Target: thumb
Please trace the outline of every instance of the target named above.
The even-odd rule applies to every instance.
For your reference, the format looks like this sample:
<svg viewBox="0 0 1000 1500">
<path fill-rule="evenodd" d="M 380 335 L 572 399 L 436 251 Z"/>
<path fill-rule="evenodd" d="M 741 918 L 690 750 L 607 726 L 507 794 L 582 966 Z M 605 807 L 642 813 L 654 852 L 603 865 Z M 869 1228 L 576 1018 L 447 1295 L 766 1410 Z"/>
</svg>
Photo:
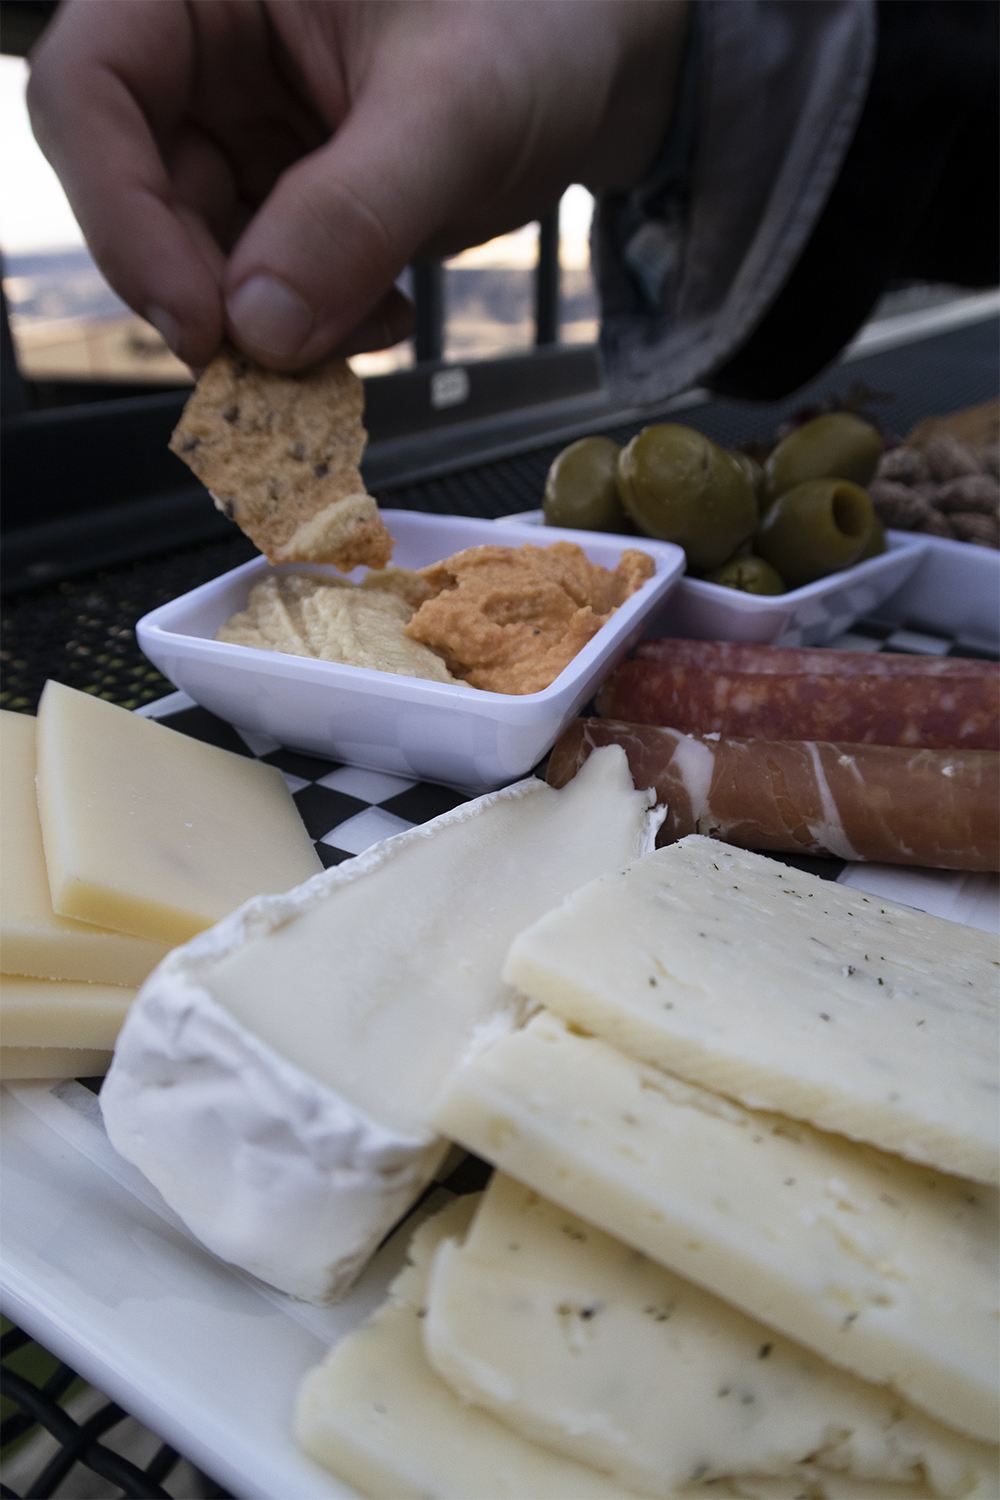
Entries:
<svg viewBox="0 0 1000 1500">
<path fill-rule="evenodd" d="M 228 328 L 232 340 L 259 361 L 276 368 L 295 369 L 307 366 L 346 344 L 364 323 L 384 327 L 384 342 L 391 343 L 409 331 L 409 319 L 401 300 L 392 294 L 392 284 L 464 190 L 463 169 L 443 117 L 432 111 L 401 111 L 398 95 L 393 103 L 361 100 L 330 141 L 286 171 L 241 236 L 226 268 L 224 287 Z"/>
</svg>

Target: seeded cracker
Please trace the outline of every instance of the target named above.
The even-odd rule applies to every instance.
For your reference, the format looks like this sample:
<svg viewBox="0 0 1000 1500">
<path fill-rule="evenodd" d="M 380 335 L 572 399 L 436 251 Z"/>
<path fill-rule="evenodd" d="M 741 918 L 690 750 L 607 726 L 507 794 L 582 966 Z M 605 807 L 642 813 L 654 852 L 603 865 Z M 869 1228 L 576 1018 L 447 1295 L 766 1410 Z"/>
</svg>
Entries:
<svg viewBox="0 0 1000 1500">
<path fill-rule="evenodd" d="M 331 360 L 303 374 L 280 374 L 263 368 L 230 351 L 219 354 L 202 373 L 169 444 L 210 491 L 217 508 L 238 525 L 272 563 L 295 561 L 327 562 L 346 572 L 361 564 L 380 568 L 389 561 L 393 543 L 358 472 L 367 434 L 362 424 L 362 384 L 343 360 Z"/>
</svg>

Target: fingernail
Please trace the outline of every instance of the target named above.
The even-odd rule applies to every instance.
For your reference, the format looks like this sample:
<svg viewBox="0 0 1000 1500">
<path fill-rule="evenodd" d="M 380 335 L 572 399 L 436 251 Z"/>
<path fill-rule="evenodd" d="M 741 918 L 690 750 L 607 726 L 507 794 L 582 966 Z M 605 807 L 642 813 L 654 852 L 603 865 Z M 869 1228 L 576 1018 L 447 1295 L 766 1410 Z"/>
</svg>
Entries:
<svg viewBox="0 0 1000 1500">
<path fill-rule="evenodd" d="M 146 309 L 144 318 L 157 330 L 172 353 L 179 356 L 182 336 L 180 326 L 173 314 L 158 306 L 153 306 Z"/>
<path fill-rule="evenodd" d="M 311 310 L 299 295 L 284 283 L 271 276 L 258 274 L 245 281 L 227 300 L 227 313 L 232 332 L 243 347 L 279 358 L 290 358 L 301 348 L 312 329 L 314 320 Z"/>
</svg>

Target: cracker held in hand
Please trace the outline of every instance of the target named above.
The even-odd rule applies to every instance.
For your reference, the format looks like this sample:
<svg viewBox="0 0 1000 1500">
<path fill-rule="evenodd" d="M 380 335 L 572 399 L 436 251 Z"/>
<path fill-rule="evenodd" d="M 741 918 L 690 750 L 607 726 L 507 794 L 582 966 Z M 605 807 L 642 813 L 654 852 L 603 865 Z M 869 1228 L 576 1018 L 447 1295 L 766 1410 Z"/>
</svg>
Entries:
<svg viewBox="0 0 1000 1500">
<path fill-rule="evenodd" d="M 201 374 L 169 444 L 210 491 L 217 508 L 238 525 L 272 563 L 302 561 L 329 563 L 346 572 L 360 565 L 384 567 L 394 546 L 373 498 L 367 494 L 358 468 L 367 438 L 362 422 L 363 387 L 344 360 L 334 359 L 301 374 L 281 374 L 259 367 L 232 351 L 220 353 Z"/>
</svg>

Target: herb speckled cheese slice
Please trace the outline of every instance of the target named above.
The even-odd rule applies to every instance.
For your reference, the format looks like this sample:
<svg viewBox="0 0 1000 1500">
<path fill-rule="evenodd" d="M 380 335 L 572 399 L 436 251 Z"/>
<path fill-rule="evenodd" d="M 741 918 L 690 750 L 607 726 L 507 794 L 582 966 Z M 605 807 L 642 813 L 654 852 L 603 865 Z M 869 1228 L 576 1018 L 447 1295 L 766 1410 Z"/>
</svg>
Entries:
<svg viewBox="0 0 1000 1500">
<path fill-rule="evenodd" d="M 964 1438 L 924 1416 L 885 1388 L 856 1379 L 500 1173 L 494 1174 L 463 1243 L 447 1238 L 434 1253 L 423 1329 L 429 1361 L 460 1397 L 490 1412 L 526 1437 L 607 1471 L 623 1485 L 657 1497 L 671 1494 L 678 1486 L 730 1476 L 795 1476 L 804 1483 L 812 1470 L 919 1486 L 926 1471 L 935 1494 L 962 1496 L 997 1479 L 997 1449 Z"/>
<path fill-rule="evenodd" d="M 416 1231 L 409 1264 L 393 1283 L 387 1300 L 369 1323 L 340 1342 L 320 1366 L 308 1374 L 299 1390 L 295 1419 L 296 1438 L 309 1455 L 367 1496 L 407 1500 L 466 1500 L 473 1495 L 479 1500 L 629 1500 L 617 1484 L 585 1466 L 531 1444 L 488 1415 L 464 1406 L 435 1374 L 424 1357 L 421 1323 L 429 1257 L 440 1238 L 464 1227 L 473 1204 L 460 1199 Z"/>
<path fill-rule="evenodd" d="M 1000 944 L 995 937 L 797 871 L 778 862 L 695 834 L 577 892 L 515 939 L 505 974 L 530 997 L 625 1051 L 752 1107 L 772 1109 L 954 1173 L 995 1184 L 1000 1176 Z"/>
<path fill-rule="evenodd" d="M 947 1425 L 991 1443 L 998 1433 L 998 1220 L 996 1191 L 925 1169 L 776 1115 L 753 1112 L 628 1058 L 600 1040 L 576 1034 L 544 1011 L 517 1033 L 498 1040 L 454 1075 L 435 1113 L 441 1130 L 527 1185 L 835 1363 L 875 1383 L 886 1384 Z"/>
</svg>

